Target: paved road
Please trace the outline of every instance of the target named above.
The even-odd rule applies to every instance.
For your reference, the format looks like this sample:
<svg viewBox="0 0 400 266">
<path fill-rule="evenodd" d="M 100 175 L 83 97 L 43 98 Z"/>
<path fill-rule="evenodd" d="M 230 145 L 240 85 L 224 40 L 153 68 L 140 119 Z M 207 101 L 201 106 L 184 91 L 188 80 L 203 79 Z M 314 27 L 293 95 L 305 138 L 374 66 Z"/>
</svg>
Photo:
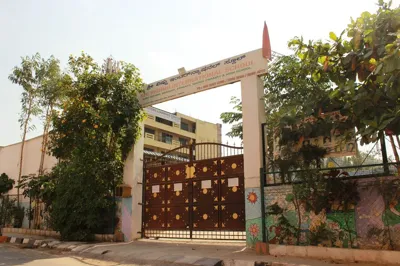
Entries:
<svg viewBox="0 0 400 266">
<path fill-rule="evenodd" d="M 37 250 L 25 249 L 21 249 L 15 246 L 7 244 L 0 244 L 0 266 L 15 266 L 19 265 L 28 266 L 86 266 L 90 265 L 103 266 L 122 266 L 123 264 L 116 263 L 112 262 L 87 259 L 73 257 L 69 255 L 56 254 L 52 254 L 45 252 Z M 125 264 L 123 265 L 129 266 L 127 265 L 134 266 L 134 264 Z"/>
<path fill-rule="evenodd" d="M 123 264 L 116 262 L 99 260 L 95 259 L 78 257 L 74 256 L 69 253 L 61 254 L 56 254 L 57 251 L 51 250 L 26 249 L 22 249 L 17 246 L 9 244 L 0 244 L 0 266 L 86 266 L 90 265 L 97 266 L 139 266 L 138 264 Z M 151 265 L 164 266 L 175 266 L 180 264 L 167 263 L 163 262 L 157 262 Z M 152 266 L 150 265 L 144 265 L 147 266 Z"/>
</svg>

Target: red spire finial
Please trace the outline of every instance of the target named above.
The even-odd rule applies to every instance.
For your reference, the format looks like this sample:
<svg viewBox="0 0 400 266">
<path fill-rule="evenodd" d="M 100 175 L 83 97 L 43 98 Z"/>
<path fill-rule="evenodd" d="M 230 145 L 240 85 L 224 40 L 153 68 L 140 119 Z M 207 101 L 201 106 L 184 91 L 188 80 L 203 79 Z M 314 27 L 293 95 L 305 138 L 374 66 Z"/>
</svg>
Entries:
<svg viewBox="0 0 400 266">
<path fill-rule="evenodd" d="M 263 36 L 262 53 L 263 57 L 268 59 L 271 60 L 271 47 L 268 30 L 266 23 L 265 21 L 264 23 Z"/>
</svg>

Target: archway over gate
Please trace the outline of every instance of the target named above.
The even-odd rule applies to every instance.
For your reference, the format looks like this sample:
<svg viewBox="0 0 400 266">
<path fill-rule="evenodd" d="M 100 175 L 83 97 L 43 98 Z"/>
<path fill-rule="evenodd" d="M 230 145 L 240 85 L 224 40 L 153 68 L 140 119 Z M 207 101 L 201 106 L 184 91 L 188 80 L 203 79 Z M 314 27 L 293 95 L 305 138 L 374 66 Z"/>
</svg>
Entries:
<svg viewBox="0 0 400 266">
<path fill-rule="evenodd" d="M 271 57 L 271 51 L 267 27 L 264 23 L 263 42 L 262 48 L 219 61 L 188 71 L 180 69 L 180 74 L 145 85 L 144 92 L 140 97 L 142 108 L 192 94 L 237 82 L 241 82 L 241 88 L 243 119 L 243 137 L 244 185 L 246 232 L 248 245 L 254 245 L 255 241 L 262 240 L 263 232 L 261 207 L 260 172 L 262 165 L 262 139 L 260 127 L 265 121 L 265 110 L 263 98 L 264 89 L 260 76 L 266 75 L 268 62 Z M 130 222 L 125 221 L 131 233 L 130 239 L 139 238 L 141 234 L 143 205 L 142 198 L 145 185 L 141 186 L 143 174 L 143 137 L 136 144 L 124 170 L 124 182 L 132 187 L 132 211 L 130 215 Z"/>
</svg>

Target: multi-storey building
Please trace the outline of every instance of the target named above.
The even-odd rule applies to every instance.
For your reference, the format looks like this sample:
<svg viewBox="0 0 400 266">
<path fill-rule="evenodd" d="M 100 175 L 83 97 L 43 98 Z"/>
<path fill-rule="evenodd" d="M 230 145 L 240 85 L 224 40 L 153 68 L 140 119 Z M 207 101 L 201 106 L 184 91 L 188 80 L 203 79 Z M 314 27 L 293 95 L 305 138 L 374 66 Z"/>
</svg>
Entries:
<svg viewBox="0 0 400 266">
<path fill-rule="evenodd" d="M 145 128 L 144 139 L 144 159 L 152 159 L 180 146 L 194 142 L 198 143 L 203 142 L 221 142 L 221 125 L 202 121 L 195 118 L 178 113 L 169 113 L 160 109 L 152 107 L 146 109 L 147 117 L 144 123 Z M 21 142 L 9 145 L 0 148 L 0 174 L 4 172 L 14 179 L 18 177 Z M 41 153 L 42 136 L 38 136 L 26 141 L 24 151 L 24 161 L 22 171 L 22 175 L 37 175 Z M 44 164 L 44 168 L 47 172 L 57 163 L 57 159 L 46 153 Z M 9 194 L 16 194 L 17 190 L 15 187 Z"/>
<path fill-rule="evenodd" d="M 171 113 L 165 111 L 154 107 L 150 107 L 145 109 L 147 116 L 146 120 L 144 122 L 145 127 L 144 132 L 144 143 L 145 157 L 160 155 L 174 149 L 191 143 L 212 142 L 221 143 L 221 124 L 216 124 L 200 120 L 177 112 Z"/>
</svg>

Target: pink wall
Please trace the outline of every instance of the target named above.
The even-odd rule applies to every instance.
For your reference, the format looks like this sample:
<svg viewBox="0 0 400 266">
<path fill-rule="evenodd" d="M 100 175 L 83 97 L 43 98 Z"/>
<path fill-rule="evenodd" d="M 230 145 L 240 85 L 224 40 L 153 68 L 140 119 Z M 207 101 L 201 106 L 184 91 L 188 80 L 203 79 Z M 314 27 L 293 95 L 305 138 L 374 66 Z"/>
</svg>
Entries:
<svg viewBox="0 0 400 266">
<path fill-rule="evenodd" d="M 0 173 L 6 173 L 9 177 L 13 179 L 17 182 L 19 170 L 19 166 L 21 143 L 17 143 L 0 148 Z M 24 150 L 24 154 L 22 174 L 23 175 L 37 174 L 38 172 L 41 154 L 42 135 L 28 140 L 25 144 Z M 44 166 L 45 171 L 49 171 L 57 162 L 56 158 L 47 154 L 45 157 Z M 17 189 L 13 188 L 9 193 L 10 195 L 17 194 Z"/>
</svg>

